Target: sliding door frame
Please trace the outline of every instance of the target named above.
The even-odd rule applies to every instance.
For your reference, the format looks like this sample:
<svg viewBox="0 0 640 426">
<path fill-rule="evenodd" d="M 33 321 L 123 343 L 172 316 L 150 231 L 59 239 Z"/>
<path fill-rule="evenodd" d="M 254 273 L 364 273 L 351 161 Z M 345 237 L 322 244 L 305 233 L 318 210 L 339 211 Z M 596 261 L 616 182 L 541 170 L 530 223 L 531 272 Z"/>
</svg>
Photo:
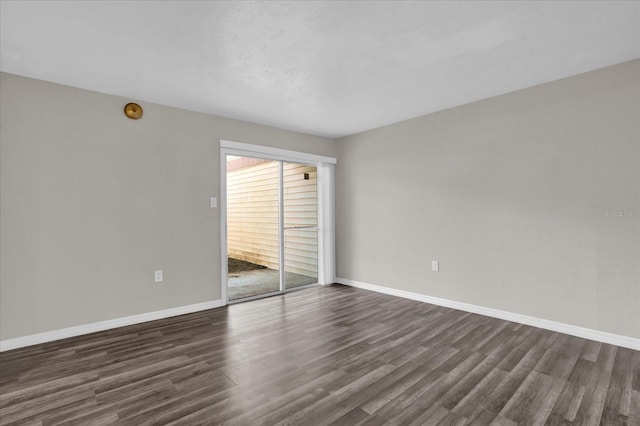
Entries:
<svg viewBox="0 0 640 426">
<path fill-rule="evenodd" d="M 220 140 L 220 215 L 221 267 L 221 299 L 225 305 L 229 303 L 227 293 L 228 266 L 227 237 L 227 155 L 233 155 L 279 161 L 279 206 L 283 206 L 283 163 L 288 162 L 315 166 L 317 171 L 318 233 L 318 284 L 323 285 L 335 282 L 335 236 L 334 225 L 335 221 L 334 204 L 334 166 L 338 161 L 334 158 L 265 146 L 222 140 Z M 281 294 L 286 290 L 284 276 L 284 209 L 279 207 L 279 239 L 280 291 L 252 297 L 243 298 L 241 301 Z"/>
</svg>

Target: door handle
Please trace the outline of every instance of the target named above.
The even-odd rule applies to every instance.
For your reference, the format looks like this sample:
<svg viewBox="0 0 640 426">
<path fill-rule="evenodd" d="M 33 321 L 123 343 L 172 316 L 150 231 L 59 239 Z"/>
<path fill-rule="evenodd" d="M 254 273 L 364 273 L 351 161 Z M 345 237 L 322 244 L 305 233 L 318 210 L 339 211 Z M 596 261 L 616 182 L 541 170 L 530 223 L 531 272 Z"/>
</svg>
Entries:
<svg viewBox="0 0 640 426">
<path fill-rule="evenodd" d="M 282 228 L 285 230 L 296 229 L 317 229 L 317 226 L 295 226 L 293 227 L 286 227 Z"/>
</svg>

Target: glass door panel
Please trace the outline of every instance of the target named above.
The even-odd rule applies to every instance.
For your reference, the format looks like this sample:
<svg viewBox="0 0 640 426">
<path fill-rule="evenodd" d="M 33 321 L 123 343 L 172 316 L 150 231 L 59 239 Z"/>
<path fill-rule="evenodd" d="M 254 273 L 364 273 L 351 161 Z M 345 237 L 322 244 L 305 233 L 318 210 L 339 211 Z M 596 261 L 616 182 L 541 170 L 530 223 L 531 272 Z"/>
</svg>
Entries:
<svg viewBox="0 0 640 426">
<path fill-rule="evenodd" d="M 227 223 L 227 296 L 230 301 L 259 296 L 281 291 L 280 262 L 280 161 L 227 155 L 227 185 L 226 189 Z"/>
<path fill-rule="evenodd" d="M 317 167 L 301 164 L 283 162 L 283 210 L 284 266 L 284 290 L 318 283 L 318 222 Z"/>
</svg>

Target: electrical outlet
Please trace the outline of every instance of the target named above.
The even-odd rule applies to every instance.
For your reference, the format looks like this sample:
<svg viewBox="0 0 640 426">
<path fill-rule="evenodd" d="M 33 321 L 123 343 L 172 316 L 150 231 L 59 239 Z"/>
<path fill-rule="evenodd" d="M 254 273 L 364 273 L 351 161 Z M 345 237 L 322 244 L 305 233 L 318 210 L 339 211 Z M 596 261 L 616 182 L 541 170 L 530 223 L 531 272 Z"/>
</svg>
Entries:
<svg viewBox="0 0 640 426">
<path fill-rule="evenodd" d="M 439 271 L 439 261 L 435 260 L 433 260 L 432 263 L 432 271 L 437 272 Z"/>
<path fill-rule="evenodd" d="M 154 274 L 155 282 L 158 283 L 159 283 L 163 281 L 163 271 L 161 270 L 156 270 L 155 272 L 154 270 Z"/>
</svg>

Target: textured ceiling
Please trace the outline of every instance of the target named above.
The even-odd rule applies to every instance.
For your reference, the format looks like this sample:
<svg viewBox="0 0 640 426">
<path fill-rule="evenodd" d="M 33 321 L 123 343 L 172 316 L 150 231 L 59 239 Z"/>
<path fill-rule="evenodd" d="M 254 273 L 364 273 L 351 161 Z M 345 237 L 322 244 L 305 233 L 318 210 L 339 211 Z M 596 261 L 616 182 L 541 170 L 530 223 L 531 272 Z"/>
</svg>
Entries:
<svg viewBox="0 0 640 426">
<path fill-rule="evenodd" d="M 94 1 L 46 1 L 1 2 L 1 66 L 2 71 L 122 96 L 331 137 L 347 135 L 443 109 L 640 57 L 640 2 L 545 2 L 541 1 L 519 2 L 340 2 L 336 1 L 284 2 Z"/>
</svg>

